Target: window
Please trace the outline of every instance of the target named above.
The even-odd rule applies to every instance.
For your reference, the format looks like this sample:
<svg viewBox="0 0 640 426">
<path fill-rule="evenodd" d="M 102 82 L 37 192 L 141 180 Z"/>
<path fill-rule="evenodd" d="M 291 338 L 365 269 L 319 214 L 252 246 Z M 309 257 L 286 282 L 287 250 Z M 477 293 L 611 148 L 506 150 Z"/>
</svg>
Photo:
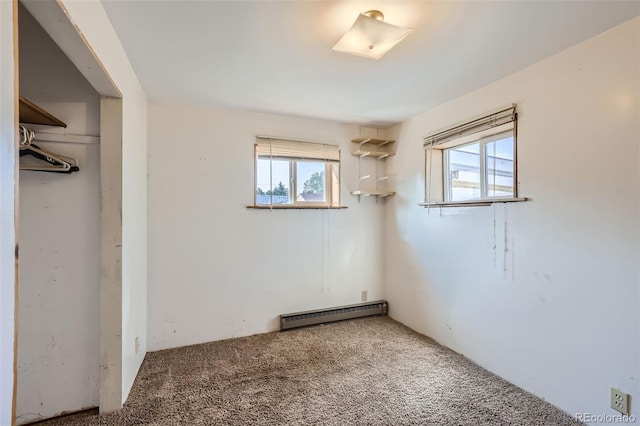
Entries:
<svg viewBox="0 0 640 426">
<path fill-rule="evenodd" d="M 513 132 L 509 131 L 476 142 L 450 148 L 444 150 L 444 202 L 474 200 L 482 200 L 492 198 L 514 198 L 514 141 Z"/>
<path fill-rule="evenodd" d="M 310 208 L 333 207 L 340 207 L 340 154 L 338 146 L 326 144 L 286 140 L 259 136 L 255 148 L 255 175 L 254 206 L 281 207 Z"/>
<path fill-rule="evenodd" d="M 516 126 L 517 116 L 514 105 L 496 112 L 440 131 L 424 138 L 426 154 L 425 205 L 487 204 L 492 202 L 523 201 L 517 197 L 516 156 Z"/>
</svg>

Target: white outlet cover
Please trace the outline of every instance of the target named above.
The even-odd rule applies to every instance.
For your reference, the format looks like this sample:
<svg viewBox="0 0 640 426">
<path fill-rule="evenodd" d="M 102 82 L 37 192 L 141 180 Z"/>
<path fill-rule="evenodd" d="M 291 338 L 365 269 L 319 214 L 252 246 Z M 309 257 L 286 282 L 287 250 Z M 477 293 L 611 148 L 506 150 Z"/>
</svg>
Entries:
<svg viewBox="0 0 640 426">
<path fill-rule="evenodd" d="M 611 408 L 625 415 L 629 415 L 629 395 L 617 388 L 611 387 Z"/>
</svg>

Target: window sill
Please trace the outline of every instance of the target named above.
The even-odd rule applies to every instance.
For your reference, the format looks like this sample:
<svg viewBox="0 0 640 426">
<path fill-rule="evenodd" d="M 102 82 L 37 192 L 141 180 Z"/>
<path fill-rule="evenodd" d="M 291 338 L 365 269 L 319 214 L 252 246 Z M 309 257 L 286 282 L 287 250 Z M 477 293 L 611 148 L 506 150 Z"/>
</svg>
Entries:
<svg viewBox="0 0 640 426">
<path fill-rule="evenodd" d="M 480 200 L 457 201 L 453 202 L 442 202 L 422 203 L 418 203 L 419 206 L 426 207 L 464 207 L 483 206 L 487 206 L 498 203 L 503 203 L 522 202 L 531 201 L 531 199 L 526 197 L 522 197 L 520 198 L 500 198 Z"/>
<path fill-rule="evenodd" d="M 348 206 L 310 206 L 288 205 L 247 205 L 246 208 L 250 209 L 277 210 L 281 210 L 302 209 L 300 210 L 317 209 L 325 210 L 332 209 L 346 209 Z"/>
</svg>

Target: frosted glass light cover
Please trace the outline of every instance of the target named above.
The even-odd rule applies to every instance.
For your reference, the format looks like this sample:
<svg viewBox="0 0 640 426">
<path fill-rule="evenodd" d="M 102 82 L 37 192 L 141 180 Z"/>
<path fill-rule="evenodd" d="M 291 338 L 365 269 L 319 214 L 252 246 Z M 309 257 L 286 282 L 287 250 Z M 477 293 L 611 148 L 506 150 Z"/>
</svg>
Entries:
<svg viewBox="0 0 640 426">
<path fill-rule="evenodd" d="M 367 16 L 361 13 L 349 31 L 333 46 L 333 50 L 373 59 L 380 59 L 392 48 L 406 37 L 413 29 L 398 27 L 387 23 Z"/>
</svg>

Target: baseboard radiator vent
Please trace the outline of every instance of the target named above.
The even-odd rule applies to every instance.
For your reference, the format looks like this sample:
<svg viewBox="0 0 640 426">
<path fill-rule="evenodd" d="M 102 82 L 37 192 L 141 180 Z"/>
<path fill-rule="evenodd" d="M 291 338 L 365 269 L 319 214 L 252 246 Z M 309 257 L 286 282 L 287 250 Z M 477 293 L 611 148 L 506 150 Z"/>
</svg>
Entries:
<svg viewBox="0 0 640 426">
<path fill-rule="evenodd" d="M 301 327 L 363 317 L 378 315 L 387 315 L 388 309 L 388 302 L 384 301 L 376 301 L 338 307 L 285 314 L 280 316 L 281 331 Z"/>
</svg>

